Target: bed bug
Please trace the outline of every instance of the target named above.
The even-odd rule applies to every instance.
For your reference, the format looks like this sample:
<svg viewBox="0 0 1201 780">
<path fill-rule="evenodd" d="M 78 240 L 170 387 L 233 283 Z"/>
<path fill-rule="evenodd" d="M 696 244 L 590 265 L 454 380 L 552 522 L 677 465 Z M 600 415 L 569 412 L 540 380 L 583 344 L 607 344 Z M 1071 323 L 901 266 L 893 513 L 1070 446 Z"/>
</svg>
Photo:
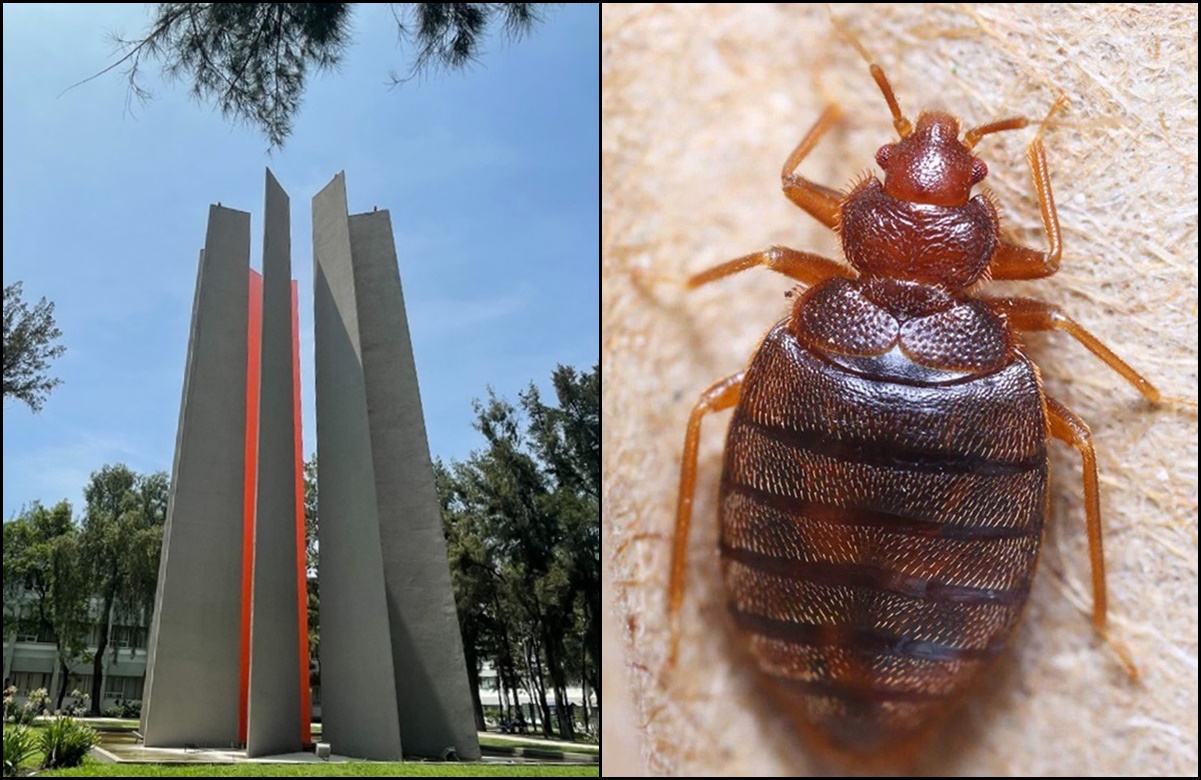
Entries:
<svg viewBox="0 0 1201 780">
<path fill-rule="evenodd" d="M 787 159 L 781 172 L 785 197 L 839 235 L 846 263 L 777 245 L 724 263 L 688 278 L 690 289 L 752 268 L 766 267 L 800 282 L 787 317 L 771 328 L 747 367 L 706 389 L 690 415 L 684 446 L 668 597 L 670 636 L 668 668 L 675 666 L 701 422 L 710 413 L 733 408 L 719 489 L 720 554 L 729 612 L 769 688 L 820 746 L 841 755 L 890 755 L 920 742 L 1005 649 L 1030 591 L 1049 505 L 1047 440 L 1057 437 L 1075 448 L 1081 457 L 1093 595 L 1092 625 L 1105 637 L 1106 595 L 1096 460 L 1089 429 L 1075 413 L 1047 393 L 1018 335 L 1025 331 L 1064 330 L 1154 402 L 1161 398 L 1153 386 L 1054 304 L 1030 298 L 981 295 L 983 281 L 1048 278 L 1060 267 L 1061 236 L 1040 129 L 1026 151 L 1049 248 L 1043 251 L 1000 238 L 997 208 L 989 195 L 972 193 L 989 169 L 972 151 L 985 135 L 1027 127 L 1027 118 L 1008 118 L 961 131 L 955 116 L 924 110 L 913 124 L 905 117 L 880 66 L 871 63 L 870 72 L 887 103 L 899 141 L 884 144 L 875 155 L 884 179 L 868 174 L 843 194 L 795 173 L 803 160 L 838 119 L 838 106 L 829 106 Z M 1118 650 L 1132 677 L 1135 666 Z"/>
</svg>

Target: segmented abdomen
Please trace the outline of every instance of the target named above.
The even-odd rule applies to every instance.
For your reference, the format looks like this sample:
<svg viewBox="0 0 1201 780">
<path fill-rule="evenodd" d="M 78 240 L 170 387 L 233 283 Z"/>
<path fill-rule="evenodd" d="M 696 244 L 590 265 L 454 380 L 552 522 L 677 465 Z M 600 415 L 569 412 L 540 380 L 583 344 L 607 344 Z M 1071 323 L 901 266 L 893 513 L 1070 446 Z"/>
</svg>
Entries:
<svg viewBox="0 0 1201 780">
<path fill-rule="evenodd" d="M 730 427 L 721 492 L 721 553 L 730 609 L 736 624 L 748 635 L 752 653 L 777 692 L 836 749 L 873 752 L 918 733 L 1005 645 L 1025 601 L 1038 554 L 1047 500 L 1045 421 L 1035 368 L 1022 356 L 995 373 L 939 385 L 886 382 L 848 372 L 798 345 L 784 322 L 770 332 L 744 379 L 741 401 Z"/>
</svg>

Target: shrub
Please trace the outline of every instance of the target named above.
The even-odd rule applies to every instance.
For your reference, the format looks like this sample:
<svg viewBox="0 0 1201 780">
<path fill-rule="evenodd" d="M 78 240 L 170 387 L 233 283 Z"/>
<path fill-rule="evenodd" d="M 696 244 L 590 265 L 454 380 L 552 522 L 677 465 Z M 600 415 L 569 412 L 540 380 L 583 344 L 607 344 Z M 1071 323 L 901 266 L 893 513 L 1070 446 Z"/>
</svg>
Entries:
<svg viewBox="0 0 1201 780">
<path fill-rule="evenodd" d="M 19 725 L 31 725 L 34 721 L 37 714 L 33 709 L 24 706 L 14 708 L 9 719 L 13 723 Z"/>
<path fill-rule="evenodd" d="M 31 692 L 24 703 L 18 706 L 15 699 L 17 691 L 16 686 L 11 686 L 4 691 L 4 720 L 20 725 L 31 725 L 37 716 L 46 712 L 50 701 L 49 693 L 43 688 Z"/>
<path fill-rule="evenodd" d="M 17 725 L 3 728 L 3 776 L 14 776 L 21 764 L 37 753 L 38 748 L 34 734 L 26 727 Z"/>
<path fill-rule="evenodd" d="M 103 710 L 103 716 L 113 718 L 140 719 L 142 704 L 140 700 L 119 700 L 114 704 L 107 707 Z"/>
<path fill-rule="evenodd" d="M 51 698 L 46 688 L 40 688 L 31 692 L 23 706 L 24 712 L 20 718 L 21 722 L 26 723 L 32 723 L 35 717 L 49 713 Z"/>
<path fill-rule="evenodd" d="M 62 716 L 55 719 L 47 725 L 42 734 L 41 748 L 45 756 L 42 766 L 46 768 L 67 768 L 81 765 L 84 757 L 99 740 L 97 732 L 87 725 L 76 722 L 73 718 Z"/>
<path fill-rule="evenodd" d="M 69 705 L 64 709 L 63 714 L 74 717 L 84 716 L 87 712 L 90 698 L 90 694 L 84 693 L 77 689 L 71 692 L 70 696 L 75 699 L 75 703 Z"/>
<path fill-rule="evenodd" d="M 15 696 L 18 689 L 14 686 L 9 686 L 3 690 L 3 717 L 5 722 L 11 721 L 16 722 L 17 710 L 15 700 Z"/>
</svg>

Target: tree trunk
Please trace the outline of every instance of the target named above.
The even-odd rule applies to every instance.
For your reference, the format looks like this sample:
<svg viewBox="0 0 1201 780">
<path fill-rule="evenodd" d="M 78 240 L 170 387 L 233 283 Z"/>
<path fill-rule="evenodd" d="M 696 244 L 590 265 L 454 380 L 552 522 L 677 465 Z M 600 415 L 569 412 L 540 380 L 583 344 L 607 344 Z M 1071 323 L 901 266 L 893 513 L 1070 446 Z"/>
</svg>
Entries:
<svg viewBox="0 0 1201 780">
<path fill-rule="evenodd" d="M 520 712 L 521 705 L 520 698 L 520 685 L 516 670 L 510 667 L 507 676 L 507 683 L 509 691 L 507 714 L 510 720 L 516 720 L 516 712 Z"/>
<path fill-rule="evenodd" d="M 60 651 L 59 659 L 60 673 L 60 682 L 55 709 L 61 711 L 63 703 L 69 683 L 70 679 L 69 669 Z"/>
<path fill-rule="evenodd" d="M 477 731 L 487 731 L 485 723 L 479 686 L 480 680 L 479 671 L 474 642 L 470 644 L 464 643 L 464 652 L 467 669 Z"/>
<path fill-rule="evenodd" d="M 495 656 L 492 659 L 494 669 L 497 675 L 498 701 L 498 720 L 505 717 L 508 711 L 508 696 L 507 685 L 504 671 L 498 660 Z"/>
<path fill-rule="evenodd" d="M 590 718 L 589 697 L 588 653 L 586 649 L 581 649 L 581 682 L 584 730 L 587 734 L 591 734 Z"/>
<path fill-rule="evenodd" d="M 512 656 L 511 648 L 506 637 L 504 654 L 500 661 L 500 672 L 503 685 L 508 688 L 508 700 L 506 704 L 506 716 L 513 721 L 516 717 L 514 709 L 520 707 L 519 688 L 519 677 Z"/>
<path fill-rule="evenodd" d="M 537 694 L 541 715 L 543 736 L 547 738 L 554 737 L 551 729 L 549 704 L 546 697 L 545 682 L 541 656 L 535 646 L 532 651 L 534 666 L 534 672 L 533 677 Z"/>
<path fill-rule="evenodd" d="M 524 684 L 529 700 L 529 721 L 532 726 L 536 720 L 540 720 L 544 733 L 546 728 L 546 718 L 535 718 L 535 707 L 547 712 L 541 705 L 544 701 L 543 681 L 540 676 L 540 663 L 538 659 L 537 643 L 532 639 L 524 639 L 522 643 L 522 661 L 525 669 Z"/>
<path fill-rule="evenodd" d="M 105 595 L 102 614 L 98 627 L 98 636 L 97 649 L 93 661 L 92 697 L 89 712 L 94 718 L 101 715 L 103 676 L 103 657 L 108 645 L 112 609 L 116 595 L 111 587 Z"/>
<path fill-rule="evenodd" d="M 592 660 L 594 661 L 591 672 L 590 685 L 591 690 L 596 699 L 595 710 L 599 712 L 601 704 L 601 698 L 602 688 L 600 678 L 600 659 L 598 655 Z"/>
<path fill-rule="evenodd" d="M 567 741 L 574 741 L 574 726 L 566 690 L 566 679 L 563 666 L 561 647 L 561 632 L 553 631 L 544 622 L 543 637 L 543 642 L 546 652 L 548 671 L 553 687 L 560 738 Z"/>
<path fill-rule="evenodd" d="M 509 708 L 508 693 L 503 675 L 498 667 L 496 667 L 497 671 L 498 703 L 498 713 L 497 711 L 498 727 L 507 716 Z"/>
<path fill-rule="evenodd" d="M 516 714 L 520 707 L 518 676 L 514 667 L 510 650 L 505 650 L 502 655 L 497 656 L 498 684 L 501 694 L 502 717 L 513 723 L 516 719 Z"/>
</svg>

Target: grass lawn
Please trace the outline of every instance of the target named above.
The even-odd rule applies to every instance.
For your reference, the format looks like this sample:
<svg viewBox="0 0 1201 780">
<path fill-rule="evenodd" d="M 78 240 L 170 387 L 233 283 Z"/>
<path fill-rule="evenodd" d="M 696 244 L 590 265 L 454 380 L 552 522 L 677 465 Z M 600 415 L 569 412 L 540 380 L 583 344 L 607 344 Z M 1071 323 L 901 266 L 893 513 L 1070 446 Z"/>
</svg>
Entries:
<svg viewBox="0 0 1201 780">
<path fill-rule="evenodd" d="M 321 764 L 256 764 L 250 763 L 223 765 L 199 764 L 192 766 L 175 766 L 127 764 L 102 764 L 88 759 L 83 766 L 74 769 L 41 772 L 38 777 L 329 777 L 379 777 L 424 776 L 472 777 L 480 776 L 531 777 L 599 777 L 599 766 L 502 765 L 494 764 L 409 762 L 385 763 L 358 762 Z"/>
<path fill-rule="evenodd" d="M 599 777 L 599 766 L 524 764 L 409 762 L 380 763 L 364 762 L 293 764 L 260 764 L 256 763 L 175 765 L 145 764 L 112 764 L 98 762 L 89 757 L 80 768 L 38 772 L 38 777 L 397 777 L 405 776 L 490 777 Z M 481 735 L 481 744 L 509 747 L 515 746 L 586 753 L 598 753 L 597 746 L 577 743 L 548 743 Z M 43 760 L 40 751 L 21 765 L 23 770 L 35 770 Z M 31 727 L 39 739 L 43 728 L 39 725 Z"/>
</svg>

